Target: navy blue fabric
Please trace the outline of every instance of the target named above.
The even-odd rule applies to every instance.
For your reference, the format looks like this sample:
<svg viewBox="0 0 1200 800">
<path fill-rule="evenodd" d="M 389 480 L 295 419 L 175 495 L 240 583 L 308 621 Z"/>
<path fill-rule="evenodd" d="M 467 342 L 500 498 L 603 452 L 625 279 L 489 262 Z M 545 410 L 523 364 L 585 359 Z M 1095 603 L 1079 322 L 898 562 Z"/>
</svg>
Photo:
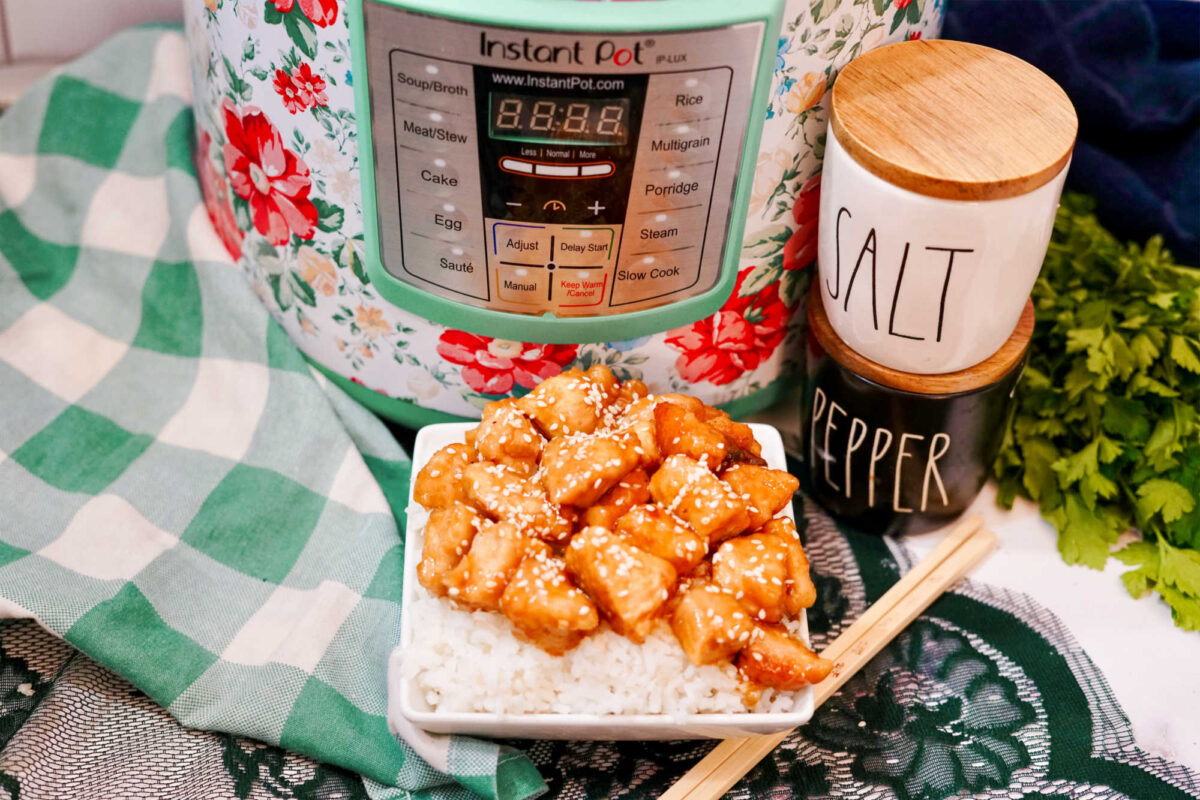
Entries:
<svg viewBox="0 0 1200 800">
<path fill-rule="evenodd" d="M 1079 139 L 1066 186 L 1095 196 L 1101 221 L 1120 236 L 1141 241 L 1158 232 L 1179 261 L 1200 266 L 1200 3 L 1189 0 L 951 0 L 948 5 L 943 38 L 975 42 L 1010 52 L 1037 66 L 1061 84 L 1076 106 L 1080 121 Z"/>
</svg>

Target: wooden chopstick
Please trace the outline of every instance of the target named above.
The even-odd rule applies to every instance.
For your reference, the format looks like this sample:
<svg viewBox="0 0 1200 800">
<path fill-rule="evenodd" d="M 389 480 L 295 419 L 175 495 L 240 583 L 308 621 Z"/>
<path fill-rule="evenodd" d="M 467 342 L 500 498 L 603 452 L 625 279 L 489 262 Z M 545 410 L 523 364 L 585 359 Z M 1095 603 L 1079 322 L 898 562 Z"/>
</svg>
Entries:
<svg viewBox="0 0 1200 800">
<path fill-rule="evenodd" d="M 814 702 L 818 707 L 832 695 L 851 677 L 991 549 L 995 539 L 993 532 L 982 528 L 982 518 L 975 514 L 959 523 L 935 549 L 912 569 L 823 651 L 822 655 L 836 663 L 829 676 L 815 687 Z M 724 740 L 661 796 L 660 800 L 716 800 L 794 731 L 789 730 L 781 733 Z"/>
</svg>

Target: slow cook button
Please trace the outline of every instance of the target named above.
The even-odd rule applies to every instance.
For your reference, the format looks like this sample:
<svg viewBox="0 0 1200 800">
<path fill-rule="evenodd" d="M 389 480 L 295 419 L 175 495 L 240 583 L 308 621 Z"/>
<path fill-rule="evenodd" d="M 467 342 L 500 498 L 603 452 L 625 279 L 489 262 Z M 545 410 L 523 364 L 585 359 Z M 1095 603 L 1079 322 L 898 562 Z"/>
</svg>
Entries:
<svg viewBox="0 0 1200 800">
<path fill-rule="evenodd" d="M 613 295 L 613 305 L 627 304 L 662 296 L 685 288 L 695 281 L 698 266 L 694 247 L 683 251 L 641 256 L 629 260 L 617 269 Z"/>
<path fill-rule="evenodd" d="M 539 305 L 547 302 L 548 288 L 546 281 L 548 276 L 544 269 L 506 266 L 501 265 L 496 269 L 497 293 L 500 300 L 525 305 Z"/>
</svg>

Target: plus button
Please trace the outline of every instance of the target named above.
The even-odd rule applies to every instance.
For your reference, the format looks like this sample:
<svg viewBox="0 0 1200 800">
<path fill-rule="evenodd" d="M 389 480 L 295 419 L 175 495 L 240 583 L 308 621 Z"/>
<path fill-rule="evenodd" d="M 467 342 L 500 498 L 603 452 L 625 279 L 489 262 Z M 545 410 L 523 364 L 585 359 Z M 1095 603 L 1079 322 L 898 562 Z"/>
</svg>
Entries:
<svg viewBox="0 0 1200 800">
<path fill-rule="evenodd" d="M 594 214 L 592 215 L 599 215 L 600 212 L 606 209 L 606 206 L 600 204 L 598 200 L 595 200 L 592 205 L 586 208 Z"/>
</svg>

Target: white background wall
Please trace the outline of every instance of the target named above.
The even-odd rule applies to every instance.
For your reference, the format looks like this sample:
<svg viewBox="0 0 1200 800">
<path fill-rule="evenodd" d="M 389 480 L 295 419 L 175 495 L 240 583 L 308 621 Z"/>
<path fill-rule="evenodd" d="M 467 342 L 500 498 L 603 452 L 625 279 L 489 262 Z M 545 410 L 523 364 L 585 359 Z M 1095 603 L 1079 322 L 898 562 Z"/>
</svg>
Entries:
<svg viewBox="0 0 1200 800">
<path fill-rule="evenodd" d="M 183 2 L 201 2 L 201 0 L 0 0 L 0 107 L 10 104 L 23 89 L 55 65 L 87 51 L 117 31 L 143 22 L 181 20 Z"/>
</svg>

